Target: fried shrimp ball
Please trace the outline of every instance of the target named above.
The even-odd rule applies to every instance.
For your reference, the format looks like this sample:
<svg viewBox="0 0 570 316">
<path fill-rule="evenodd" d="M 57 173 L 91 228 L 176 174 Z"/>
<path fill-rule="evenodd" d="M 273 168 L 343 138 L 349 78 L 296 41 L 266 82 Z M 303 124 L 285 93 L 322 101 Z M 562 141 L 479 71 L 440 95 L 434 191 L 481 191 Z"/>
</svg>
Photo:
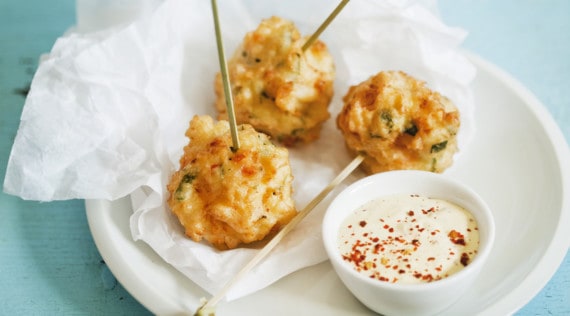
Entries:
<svg viewBox="0 0 570 316">
<path fill-rule="evenodd" d="M 230 127 L 227 121 L 214 122 L 210 116 L 194 116 L 185 135 L 190 139 L 180 160 L 180 170 L 174 173 L 167 188 L 170 193 L 167 203 L 185 229 L 186 235 L 198 242 L 204 239 L 219 249 L 232 249 L 243 243 L 249 243 L 260 240 L 289 222 L 297 214 L 292 197 L 292 176 L 287 149 L 278 147 L 271 143 L 268 136 L 257 132 L 249 125 L 239 125 L 238 130 L 240 149 L 233 153 Z"/>
<path fill-rule="evenodd" d="M 335 70 L 332 57 L 323 42 L 317 41 L 303 52 L 302 47 L 308 38 L 302 37 L 293 23 L 278 17 L 272 17 L 262 21 L 256 30 L 247 34 L 240 46 L 228 63 L 228 68 L 237 122 L 250 124 L 259 131 L 266 133 L 287 146 L 291 146 L 299 142 L 309 142 L 318 138 L 322 124 L 330 117 L 328 109 L 333 93 L 333 85 Z M 226 106 L 221 76 L 217 74 L 215 82 L 216 100 L 215 104 L 219 114 L 219 119 L 227 119 Z"/>
<path fill-rule="evenodd" d="M 362 166 L 367 173 L 376 173 L 390 170 L 405 169 L 412 169 L 441 172 L 453 164 L 453 156 L 458 149 L 456 137 L 460 126 L 460 115 L 458 110 L 450 100 L 437 92 L 430 90 L 423 81 L 418 80 L 401 71 L 388 71 L 380 73 L 357 85 L 351 87 L 343 99 L 345 105 L 337 117 L 337 125 L 344 137 L 346 145 L 352 152 L 365 154 Z"/>
</svg>

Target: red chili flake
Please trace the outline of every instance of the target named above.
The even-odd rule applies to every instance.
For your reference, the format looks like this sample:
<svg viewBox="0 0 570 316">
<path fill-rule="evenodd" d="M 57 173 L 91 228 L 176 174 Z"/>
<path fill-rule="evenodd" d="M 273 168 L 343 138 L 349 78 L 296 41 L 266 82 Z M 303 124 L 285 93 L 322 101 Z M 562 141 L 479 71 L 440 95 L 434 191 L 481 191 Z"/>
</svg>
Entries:
<svg viewBox="0 0 570 316">
<path fill-rule="evenodd" d="M 366 260 L 366 255 L 365 255 L 358 250 L 355 250 L 353 251 L 347 255 L 343 256 L 344 260 L 354 263 L 357 266 L 359 266 L 362 261 Z"/>
<path fill-rule="evenodd" d="M 425 281 L 429 282 L 433 281 L 434 277 L 430 274 L 427 274 L 422 276 L 422 280 Z"/>
<path fill-rule="evenodd" d="M 245 158 L 245 154 L 241 153 L 239 153 L 235 154 L 232 158 L 232 161 L 239 162 Z"/>
<path fill-rule="evenodd" d="M 210 147 L 214 147 L 220 145 L 222 143 L 221 139 L 216 138 L 216 140 L 215 138 L 212 142 L 211 141 L 209 145 Z"/>
<path fill-rule="evenodd" d="M 365 271 L 371 269 L 371 268 L 374 269 L 377 267 L 375 263 L 373 262 L 365 262 L 364 265 L 364 269 Z"/>
<path fill-rule="evenodd" d="M 469 258 L 470 259 L 468 254 L 466 253 L 462 253 L 460 261 L 463 266 L 467 266 L 469 262 Z"/>
<path fill-rule="evenodd" d="M 366 255 L 359 250 L 358 248 L 362 246 L 363 246 L 360 240 L 357 240 L 355 244 L 353 246 L 350 253 L 343 255 L 343 260 L 345 260 L 349 262 L 351 262 L 357 267 L 359 267 L 361 263 L 365 261 L 366 259 Z"/>
<path fill-rule="evenodd" d="M 360 221 L 359 224 L 361 227 L 365 227 L 367 224 L 367 222 L 363 220 L 364 221 Z"/>
<path fill-rule="evenodd" d="M 246 177 L 250 177 L 256 174 L 257 170 L 252 166 L 243 166 L 241 169 L 241 173 Z"/>
<path fill-rule="evenodd" d="M 466 245 L 464 237 L 461 233 L 455 230 L 451 230 L 448 235 L 449 238 L 452 243 L 464 246 Z"/>
<path fill-rule="evenodd" d="M 378 254 L 381 247 L 381 245 L 379 244 L 375 244 L 374 247 L 373 252 L 374 254 Z"/>
<path fill-rule="evenodd" d="M 431 212 L 434 212 L 435 210 L 435 208 L 433 207 L 429 208 L 431 209 L 425 210 L 422 209 L 422 213 L 425 215 Z"/>
</svg>

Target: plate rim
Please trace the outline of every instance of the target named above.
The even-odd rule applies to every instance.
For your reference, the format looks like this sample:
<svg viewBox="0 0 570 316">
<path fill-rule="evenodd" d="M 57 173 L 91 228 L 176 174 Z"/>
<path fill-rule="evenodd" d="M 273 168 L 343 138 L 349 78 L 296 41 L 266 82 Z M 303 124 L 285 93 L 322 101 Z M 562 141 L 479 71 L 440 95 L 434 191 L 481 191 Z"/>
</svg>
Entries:
<svg viewBox="0 0 570 316">
<path fill-rule="evenodd" d="M 562 200 L 558 223 L 556 227 L 551 241 L 536 265 L 509 293 L 496 300 L 479 313 L 508 314 L 513 313 L 522 308 L 536 296 L 551 279 L 559 268 L 570 247 L 570 238 L 561 238 L 568 234 L 564 234 L 563 223 L 570 223 L 570 166 L 563 163 L 570 160 L 570 150 L 567 142 L 560 128 L 546 107 L 529 89 L 507 72 L 491 62 L 472 52 L 465 51 L 464 55 L 479 69 L 483 69 L 503 83 L 524 100 L 524 105 L 534 116 L 545 129 L 546 134 L 553 145 L 552 148 L 561 173 L 561 182 Z M 166 297 L 159 291 L 140 278 L 123 263 L 128 262 L 121 254 L 113 250 L 111 239 L 97 230 L 96 225 L 101 219 L 94 214 L 102 207 L 108 207 L 112 206 L 113 201 L 98 200 L 85 200 L 85 207 L 90 231 L 99 252 L 113 274 L 130 294 L 142 305 L 153 313 L 162 314 L 166 311 L 178 312 L 182 306 L 170 297 Z M 147 248 L 143 251 L 154 251 L 144 242 L 131 240 L 132 244 L 141 243 Z M 183 275 L 163 260 L 160 264 L 165 265 Z M 141 244 L 133 245 L 140 250 Z M 555 144 L 564 144 L 567 146 L 555 146 Z"/>
<path fill-rule="evenodd" d="M 538 294 L 551 279 L 561 265 L 570 247 L 570 238 L 560 238 L 562 234 L 563 223 L 570 223 L 570 165 L 564 164 L 563 161 L 570 161 L 570 148 L 560 128 L 544 104 L 523 84 L 505 70 L 478 55 L 471 52 L 466 52 L 466 56 L 479 68 L 483 68 L 490 73 L 524 99 L 526 108 L 536 117 L 543 127 L 555 127 L 544 129 L 552 144 L 563 144 L 567 146 L 552 146 L 561 174 L 561 183 L 562 199 L 560 216 L 552 240 L 534 269 L 530 271 L 512 291 L 501 299 L 495 302 L 486 308 L 485 312 L 491 314 L 503 314 L 512 313 L 522 308 Z M 512 310 L 505 308 L 504 301 L 509 303 L 513 306 Z M 540 277 L 537 267 L 541 267 L 545 277 Z M 553 251 L 559 249 L 566 249 L 566 251 Z M 519 297 L 524 297 L 523 301 Z"/>
</svg>

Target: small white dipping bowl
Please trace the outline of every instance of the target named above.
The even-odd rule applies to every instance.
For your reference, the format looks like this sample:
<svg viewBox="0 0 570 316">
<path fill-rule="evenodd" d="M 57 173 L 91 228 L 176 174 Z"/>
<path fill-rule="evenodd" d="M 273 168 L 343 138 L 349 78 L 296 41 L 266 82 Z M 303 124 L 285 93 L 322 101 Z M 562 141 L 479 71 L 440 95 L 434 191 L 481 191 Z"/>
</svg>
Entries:
<svg viewBox="0 0 570 316">
<path fill-rule="evenodd" d="M 359 180 L 342 191 L 332 202 L 328 208 L 323 220 L 322 231 L 324 245 L 332 266 L 344 284 L 357 299 L 373 311 L 386 315 L 431 315 L 442 311 L 460 298 L 476 279 L 489 255 L 494 242 L 495 228 L 493 217 L 486 203 L 473 191 L 464 185 L 443 175 L 423 171 L 404 170 L 379 173 Z M 410 284 L 389 283 L 370 278 L 356 271 L 350 263 L 342 259 L 338 244 L 338 236 L 341 225 L 346 218 L 364 204 L 384 196 L 396 194 L 416 194 L 432 198 L 444 199 L 463 207 L 475 217 L 478 225 L 480 242 L 477 255 L 465 268 L 445 278 L 428 283 Z"/>
</svg>

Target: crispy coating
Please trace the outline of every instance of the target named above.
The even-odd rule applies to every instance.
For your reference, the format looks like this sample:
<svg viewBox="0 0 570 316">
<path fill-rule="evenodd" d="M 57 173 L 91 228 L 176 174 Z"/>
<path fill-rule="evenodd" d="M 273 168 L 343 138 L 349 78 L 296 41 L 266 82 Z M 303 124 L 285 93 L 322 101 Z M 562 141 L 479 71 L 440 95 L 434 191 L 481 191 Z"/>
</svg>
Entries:
<svg viewBox="0 0 570 316">
<path fill-rule="evenodd" d="M 309 142 L 318 138 L 322 124 L 330 117 L 328 109 L 333 93 L 333 85 L 335 69 L 332 57 L 323 42 L 317 41 L 303 52 L 302 47 L 307 38 L 303 38 L 292 22 L 276 17 L 272 17 L 262 21 L 256 30 L 248 33 L 240 46 L 228 62 L 228 67 L 237 122 L 250 124 L 259 131 L 266 133 L 287 146 L 291 146 L 299 142 Z M 216 100 L 215 104 L 219 114 L 219 119 L 227 119 L 226 105 L 221 76 L 217 74 L 215 82 Z"/>
<path fill-rule="evenodd" d="M 460 126 L 460 114 L 450 100 L 437 92 L 430 90 L 423 81 L 418 80 L 401 71 L 389 71 L 380 73 L 357 85 L 351 87 L 343 99 L 345 105 L 337 117 L 337 125 L 343 134 L 347 146 L 351 151 L 366 154 L 362 166 L 366 172 L 371 173 L 401 169 L 412 169 L 442 172 L 453 164 L 453 156 L 458 150 L 456 136 Z"/>
<path fill-rule="evenodd" d="M 180 160 L 180 170 L 173 174 L 167 188 L 169 192 L 168 205 L 184 227 L 186 235 L 198 242 L 205 239 L 218 249 L 232 249 L 243 243 L 249 243 L 260 240 L 287 223 L 297 214 L 292 197 L 292 176 L 287 149 L 278 147 L 271 143 L 268 136 L 257 132 L 249 125 L 239 125 L 238 130 L 240 149 L 233 153 L 230 129 L 227 121 L 214 122 L 210 116 L 194 116 L 185 135 L 190 139 Z"/>
</svg>

